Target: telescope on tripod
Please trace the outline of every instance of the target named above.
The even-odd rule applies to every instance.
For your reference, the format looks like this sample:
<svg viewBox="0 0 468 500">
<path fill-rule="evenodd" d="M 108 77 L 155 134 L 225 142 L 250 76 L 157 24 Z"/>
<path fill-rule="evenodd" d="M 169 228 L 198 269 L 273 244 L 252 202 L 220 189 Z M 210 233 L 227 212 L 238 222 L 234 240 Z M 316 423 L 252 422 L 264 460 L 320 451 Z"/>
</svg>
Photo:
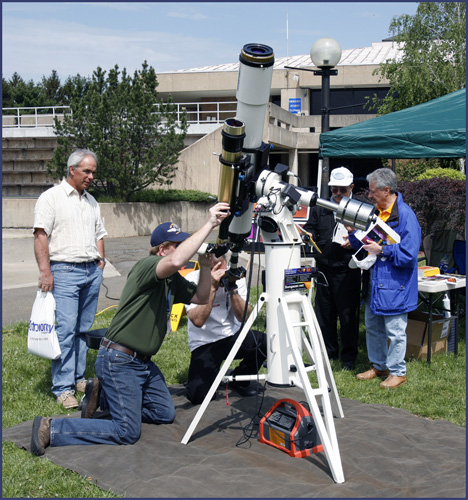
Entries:
<svg viewBox="0 0 468 500">
<path fill-rule="evenodd" d="M 335 482 L 342 483 L 344 479 L 333 417 L 344 417 L 322 336 L 307 292 L 313 279 L 314 269 L 310 266 L 301 266 L 301 248 L 304 244 L 293 216 L 300 206 L 312 207 L 316 205 L 335 211 L 338 222 L 364 230 L 376 219 L 375 208 L 353 199 L 345 198 L 338 204 L 319 198 L 316 193 L 287 183 L 289 171 L 287 166 L 280 164 L 271 169 L 268 165 L 269 146 L 262 141 L 266 110 L 269 100 L 274 61 L 273 49 L 265 45 L 252 43 L 244 45 L 239 58 L 240 63 L 236 97 L 238 101 L 236 116 L 225 121 L 222 131 L 222 152 L 219 157 L 221 166 L 218 199 L 231 205 L 231 215 L 220 225 L 217 243 L 207 249 L 219 256 L 228 250 L 232 252 L 228 277 L 232 280 L 239 279 L 241 272 L 238 267 L 238 256 L 252 230 L 252 219 L 260 231 L 265 250 L 265 288 L 206 397 L 182 440 L 186 445 L 221 381 L 233 380 L 225 374 L 262 307 L 266 305 L 267 373 L 239 377 L 235 380 L 265 380 L 268 385 L 279 387 L 299 387 L 304 391 Z M 317 375 L 318 388 L 312 388 L 308 373 L 313 370 Z M 303 351 L 311 363 L 306 367 L 303 361 Z"/>
</svg>

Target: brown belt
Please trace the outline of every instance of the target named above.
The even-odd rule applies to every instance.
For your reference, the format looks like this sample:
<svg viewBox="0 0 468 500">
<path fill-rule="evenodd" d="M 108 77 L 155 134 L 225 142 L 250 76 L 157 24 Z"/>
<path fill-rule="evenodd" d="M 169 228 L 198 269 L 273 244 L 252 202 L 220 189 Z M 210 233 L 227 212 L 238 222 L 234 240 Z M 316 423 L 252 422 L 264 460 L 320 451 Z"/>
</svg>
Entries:
<svg viewBox="0 0 468 500">
<path fill-rule="evenodd" d="M 136 352 L 128 348 L 117 343 L 111 341 L 105 338 L 103 338 L 101 342 L 101 346 L 119 351 L 125 353 L 144 362 L 150 361 L 151 357 L 150 355 L 143 355 Z"/>
</svg>

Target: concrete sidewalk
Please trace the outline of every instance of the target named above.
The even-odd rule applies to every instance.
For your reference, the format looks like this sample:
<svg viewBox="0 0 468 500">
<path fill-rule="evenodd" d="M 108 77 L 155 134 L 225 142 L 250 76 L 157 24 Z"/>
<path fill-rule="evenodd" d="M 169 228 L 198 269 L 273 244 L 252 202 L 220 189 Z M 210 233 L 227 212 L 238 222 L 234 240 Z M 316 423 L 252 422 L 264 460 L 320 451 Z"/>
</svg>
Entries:
<svg viewBox="0 0 468 500">
<path fill-rule="evenodd" d="M 2 326 L 18 321 L 29 321 L 33 303 L 36 295 L 38 278 L 39 273 L 34 254 L 32 231 L 24 230 L 3 230 L 2 237 Z M 142 237 L 105 239 L 106 258 L 108 262 L 104 270 L 102 287 L 98 303 L 98 311 L 117 304 L 128 273 L 136 262 L 147 255 L 150 247 L 149 236 Z"/>
<path fill-rule="evenodd" d="M 34 254 L 33 239 L 32 231 L 19 229 L 9 230 L 3 229 L 2 234 L 2 325 L 7 325 L 19 321 L 29 321 L 33 303 L 36 295 L 39 272 Z M 104 238 L 107 264 L 104 270 L 103 281 L 98 303 L 98 312 L 112 305 L 117 305 L 128 274 L 135 263 L 142 258 L 147 256 L 150 245 L 150 235 L 138 237 L 120 238 Z M 240 264 L 248 268 L 248 255 L 240 254 Z M 255 265 L 252 285 L 256 286 L 257 269 Z M 213 232 L 208 241 L 215 241 L 217 234 Z M 254 262 L 258 262 L 257 256 Z"/>
</svg>

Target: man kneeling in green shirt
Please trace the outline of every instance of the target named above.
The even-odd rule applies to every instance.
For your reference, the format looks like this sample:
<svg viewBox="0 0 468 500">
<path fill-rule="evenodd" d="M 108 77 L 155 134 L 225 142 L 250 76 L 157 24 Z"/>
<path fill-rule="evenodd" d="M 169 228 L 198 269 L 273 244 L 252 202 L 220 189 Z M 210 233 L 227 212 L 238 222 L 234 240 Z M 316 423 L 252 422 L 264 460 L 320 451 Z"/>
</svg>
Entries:
<svg viewBox="0 0 468 500">
<path fill-rule="evenodd" d="M 177 271 L 192 258 L 208 236 L 229 214 L 229 203 L 218 203 L 209 210 L 209 215 L 204 225 L 192 235 L 182 232 L 176 224 L 169 222 L 159 225 L 152 233 L 150 255 L 135 264 L 128 276 L 116 313 L 98 351 L 95 367 L 97 377 L 88 381 L 82 409 L 82 419 L 37 417 L 33 421 L 31 452 L 35 455 L 43 455 L 47 446 L 57 446 L 103 444 L 132 444 L 139 440 L 142 423 L 163 424 L 172 423 L 175 417 L 175 409 L 163 375 L 151 358 L 158 351 L 165 336 L 172 303 L 185 303 L 204 304 L 208 302 L 212 276 L 216 279 L 226 271 L 217 265 L 211 269 L 212 253 L 199 257 L 200 277 L 198 286 L 186 280 Z M 110 419 L 92 418 L 98 407 L 109 412 Z"/>
</svg>

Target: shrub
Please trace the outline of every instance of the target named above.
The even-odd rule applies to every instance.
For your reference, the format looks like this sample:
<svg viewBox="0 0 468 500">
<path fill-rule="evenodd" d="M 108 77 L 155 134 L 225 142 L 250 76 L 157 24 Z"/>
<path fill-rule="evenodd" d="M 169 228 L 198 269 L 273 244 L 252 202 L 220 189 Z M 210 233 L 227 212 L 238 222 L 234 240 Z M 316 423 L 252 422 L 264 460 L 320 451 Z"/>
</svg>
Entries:
<svg viewBox="0 0 468 500">
<path fill-rule="evenodd" d="M 216 198 L 215 196 L 209 193 L 192 190 L 180 190 L 170 189 L 166 190 L 162 189 L 146 189 L 132 194 L 131 193 L 129 201 L 132 202 L 167 203 L 177 201 L 200 202 L 214 202 Z M 103 195 L 95 192 L 92 193 L 100 203 L 123 202 L 127 201 L 123 197 Z"/>
<path fill-rule="evenodd" d="M 395 172 L 397 176 L 398 182 L 405 181 L 419 180 L 423 178 L 442 177 L 449 176 L 456 180 L 461 180 L 465 179 L 465 175 L 460 173 L 458 168 L 460 160 L 455 158 L 416 158 L 412 159 L 395 159 Z M 391 160 L 383 160 L 383 167 L 392 168 L 391 164 Z M 453 170 L 458 173 L 453 174 Z"/>
<path fill-rule="evenodd" d="M 202 202 L 213 202 L 216 197 L 211 194 L 194 190 L 180 190 L 170 189 L 166 190 L 160 189 L 156 190 L 148 189 L 140 192 L 134 193 L 130 197 L 130 201 L 162 203 L 177 201 Z"/>
<path fill-rule="evenodd" d="M 466 184 L 464 180 L 454 180 L 447 177 L 437 177 L 410 182 L 406 181 L 398 182 L 398 189 L 402 194 L 404 200 L 414 211 L 421 226 L 423 238 L 430 233 L 436 230 L 449 229 L 453 229 L 465 235 L 466 205 Z"/>
<path fill-rule="evenodd" d="M 458 170 L 450 168 L 445 168 L 440 167 L 436 168 L 432 168 L 428 169 L 416 177 L 416 180 L 430 179 L 435 178 L 449 178 L 455 180 L 465 180 L 466 178 L 465 174 L 464 174 Z"/>
<path fill-rule="evenodd" d="M 398 181 L 409 181 L 414 180 L 420 175 L 424 173 L 427 169 L 431 168 L 435 168 L 439 166 L 437 159 L 429 158 L 431 159 L 396 159 L 396 165 L 395 172 L 397 176 Z M 391 169 L 390 164 L 384 165 Z"/>
</svg>

